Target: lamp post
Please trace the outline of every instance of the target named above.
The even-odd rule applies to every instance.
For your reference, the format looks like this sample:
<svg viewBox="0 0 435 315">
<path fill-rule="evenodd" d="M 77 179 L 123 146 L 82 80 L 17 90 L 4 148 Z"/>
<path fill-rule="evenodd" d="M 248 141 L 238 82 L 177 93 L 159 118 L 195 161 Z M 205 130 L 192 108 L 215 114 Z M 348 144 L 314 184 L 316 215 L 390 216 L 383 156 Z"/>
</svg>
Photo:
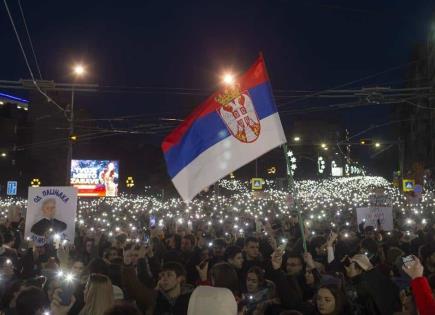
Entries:
<svg viewBox="0 0 435 315">
<path fill-rule="evenodd" d="M 74 111 L 75 89 L 75 82 L 86 74 L 86 69 L 84 65 L 80 64 L 75 64 L 72 69 L 72 72 L 74 79 L 72 86 L 71 102 L 70 107 L 68 120 L 69 122 L 68 148 L 66 168 L 66 185 L 69 186 L 70 182 L 71 163 L 72 159 L 73 151 L 73 142 L 76 138 L 74 135 Z"/>
</svg>

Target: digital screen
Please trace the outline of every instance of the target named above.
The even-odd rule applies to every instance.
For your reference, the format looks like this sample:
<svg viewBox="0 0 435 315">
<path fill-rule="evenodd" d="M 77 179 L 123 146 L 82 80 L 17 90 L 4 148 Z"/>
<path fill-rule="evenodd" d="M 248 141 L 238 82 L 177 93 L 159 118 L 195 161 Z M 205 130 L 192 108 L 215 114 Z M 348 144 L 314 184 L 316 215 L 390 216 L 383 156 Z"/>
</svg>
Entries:
<svg viewBox="0 0 435 315">
<path fill-rule="evenodd" d="M 117 196 L 118 190 L 119 168 L 119 161 L 105 160 L 71 160 L 71 171 L 70 184 L 78 189 L 78 196 L 85 197 L 112 197 Z"/>
</svg>

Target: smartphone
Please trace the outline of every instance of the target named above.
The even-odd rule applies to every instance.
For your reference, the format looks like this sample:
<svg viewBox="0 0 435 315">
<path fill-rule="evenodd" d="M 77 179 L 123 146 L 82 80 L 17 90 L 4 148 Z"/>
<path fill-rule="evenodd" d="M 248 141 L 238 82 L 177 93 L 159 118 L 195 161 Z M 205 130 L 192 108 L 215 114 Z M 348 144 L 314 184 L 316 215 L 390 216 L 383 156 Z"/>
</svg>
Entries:
<svg viewBox="0 0 435 315">
<path fill-rule="evenodd" d="M 75 288 L 74 284 L 66 281 L 62 281 L 62 283 L 60 287 L 61 291 L 59 294 L 59 297 L 61 301 L 61 304 L 67 306 L 65 305 L 70 305 L 73 294 L 74 294 Z"/>
<path fill-rule="evenodd" d="M 414 261 L 414 257 L 412 255 L 408 255 L 410 256 L 402 257 L 402 262 L 405 267 L 408 267 L 409 264 Z"/>
<path fill-rule="evenodd" d="M 288 241 L 287 240 L 283 240 L 279 246 L 278 245 L 277 250 L 281 250 L 279 251 L 284 252 L 287 246 Z"/>
<path fill-rule="evenodd" d="M 150 215 L 149 222 L 150 227 L 153 228 L 156 226 L 156 217 L 154 215 Z"/>
</svg>

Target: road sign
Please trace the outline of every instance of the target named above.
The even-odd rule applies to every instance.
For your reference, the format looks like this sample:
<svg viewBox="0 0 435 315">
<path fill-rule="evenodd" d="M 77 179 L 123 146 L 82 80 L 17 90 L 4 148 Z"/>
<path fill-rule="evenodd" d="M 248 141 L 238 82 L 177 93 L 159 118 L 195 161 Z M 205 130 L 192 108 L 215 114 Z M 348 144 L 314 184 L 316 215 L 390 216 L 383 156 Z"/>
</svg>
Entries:
<svg viewBox="0 0 435 315">
<path fill-rule="evenodd" d="M 17 193 L 17 181 L 8 181 L 7 184 L 7 195 L 16 195 Z"/>
<path fill-rule="evenodd" d="M 412 192 L 414 191 L 415 181 L 413 180 L 407 179 L 403 179 L 403 191 L 406 192 Z"/>
<path fill-rule="evenodd" d="M 252 178 L 251 180 L 252 190 L 262 190 L 265 183 L 264 179 L 260 178 Z"/>
</svg>

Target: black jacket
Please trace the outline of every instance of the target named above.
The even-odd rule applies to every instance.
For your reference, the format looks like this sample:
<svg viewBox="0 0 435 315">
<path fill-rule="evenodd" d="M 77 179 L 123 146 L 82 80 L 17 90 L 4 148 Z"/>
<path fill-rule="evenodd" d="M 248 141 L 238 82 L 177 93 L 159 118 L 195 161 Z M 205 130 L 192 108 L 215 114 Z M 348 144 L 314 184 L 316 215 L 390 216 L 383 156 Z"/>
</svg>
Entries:
<svg viewBox="0 0 435 315">
<path fill-rule="evenodd" d="M 43 218 L 33 225 L 31 229 L 31 232 L 39 236 L 45 236 L 47 232 L 48 232 L 50 228 L 52 229 L 54 233 L 59 233 L 64 231 L 67 229 L 67 225 L 63 222 L 56 219 L 49 220 L 45 218 Z"/>
<path fill-rule="evenodd" d="M 192 292 L 188 292 L 181 295 L 174 301 L 170 301 L 162 292 L 159 292 L 157 298 L 154 310 L 154 315 L 183 315 L 187 314 L 188 306 L 191 293 Z"/>
<path fill-rule="evenodd" d="M 352 279 L 350 285 L 346 286 L 346 294 L 354 313 L 355 314 L 391 315 L 396 311 L 400 310 L 399 290 L 392 281 L 376 268 L 375 268 L 360 275 Z"/>
<path fill-rule="evenodd" d="M 287 310 L 297 310 L 305 314 L 309 314 L 313 311 L 313 307 L 308 303 L 303 302 L 303 293 L 300 287 L 296 276 L 286 276 L 282 270 L 269 270 L 267 274 L 267 278 L 274 282 L 276 287 L 276 291 L 277 295 L 281 301 L 282 307 Z"/>
<path fill-rule="evenodd" d="M 185 286 L 181 288 L 181 294 L 174 300 L 169 299 L 165 294 L 158 290 L 148 288 L 140 281 L 136 274 L 135 268 L 128 266 L 123 266 L 122 270 L 123 286 L 128 296 L 136 301 L 138 307 L 142 310 L 144 314 L 152 310 L 152 314 L 159 315 L 183 315 L 187 314 L 188 305 L 191 293 L 193 291 L 191 287 Z"/>
</svg>

